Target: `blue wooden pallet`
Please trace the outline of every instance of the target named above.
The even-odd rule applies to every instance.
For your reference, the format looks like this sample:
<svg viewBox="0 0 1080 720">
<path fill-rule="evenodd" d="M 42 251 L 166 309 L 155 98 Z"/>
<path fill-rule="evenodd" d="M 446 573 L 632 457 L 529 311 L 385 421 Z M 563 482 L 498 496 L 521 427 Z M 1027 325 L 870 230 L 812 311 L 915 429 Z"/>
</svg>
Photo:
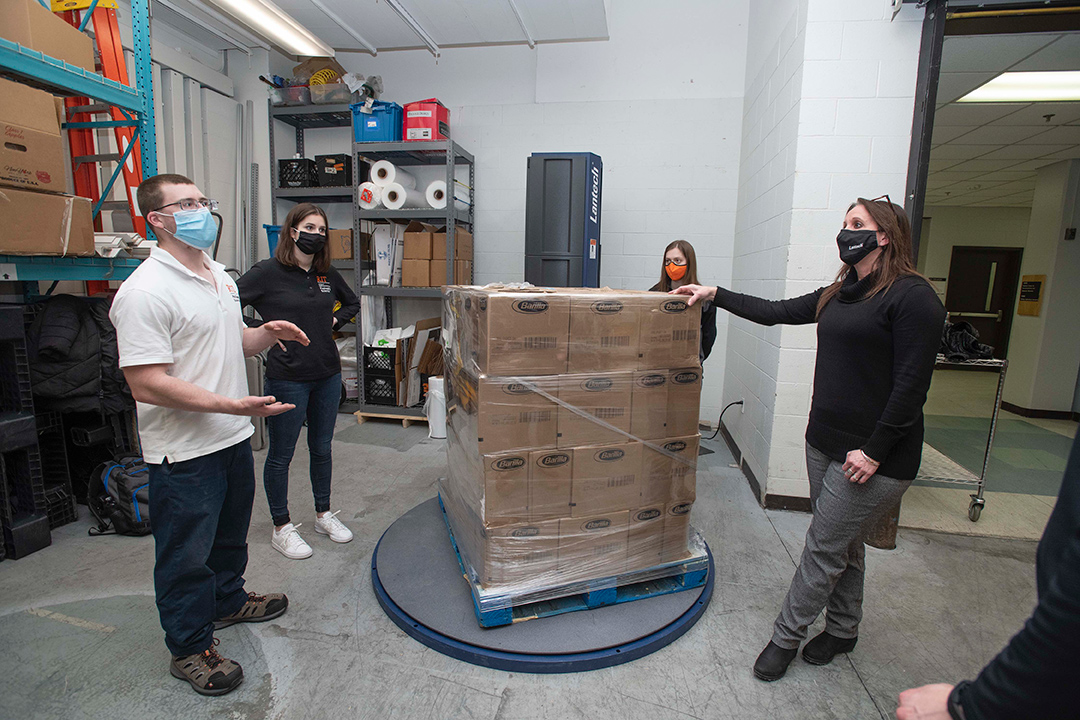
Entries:
<svg viewBox="0 0 1080 720">
<path fill-rule="evenodd" d="M 591 609 L 684 591 L 705 585 L 708 577 L 709 561 L 707 552 L 683 561 L 616 576 L 569 583 L 561 587 L 547 587 L 540 591 L 530 591 L 517 595 L 485 591 L 478 582 L 472 579 L 462 557 L 440 494 L 439 503 L 443 518 L 462 573 L 470 585 L 475 614 L 481 627 L 497 627 L 532 619 Z M 660 578 L 653 577 L 661 567 L 667 576 Z M 535 599 L 542 593 L 546 599 Z M 558 597 L 549 597 L 556 592 Z"/>
</svg>

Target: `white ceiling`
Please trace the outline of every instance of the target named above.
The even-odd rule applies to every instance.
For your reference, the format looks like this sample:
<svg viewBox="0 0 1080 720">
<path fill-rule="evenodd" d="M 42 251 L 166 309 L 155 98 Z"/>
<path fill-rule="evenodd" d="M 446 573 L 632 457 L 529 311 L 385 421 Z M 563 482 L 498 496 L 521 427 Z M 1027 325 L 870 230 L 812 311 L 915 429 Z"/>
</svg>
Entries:
<svg viewBox="0 0 1080 720">
<path fill-rule="evenodd" d="M 524 44 L 527 40 L 509 0 L 401 0 L 401 4 L 440 47 Z M 606 0 L 513 0 L 531 37 L 537 42 L 554 42 L 608 39 Z M 324 5 L 379 51 L 425 48 L 418 36 L 384 0 L 322 0 Z M 308 0 L 273 0 L 277 5 L 337 51 L 367 51 L 357 40 Z M 154 12 L 155 16 L 212 49 L 227 49 L 233 47 L 196 23 L 179 16 L 158 3 Z M 202 12 L 199 0 L 169 0 L 199 18 L 206 18 L 206 25 L 221 27 Z"/>
<path fill-rule="evenodd" d="M 1080 102 L 1058 103 L 1020 103 L 960 104 L 954 101 L 1005 71 L 1080 70 L 1080 33 L 947 37 L 944 45 L 930 160 L 926 205 L 1031 207 L 1037 168 L 1063 159 L 1080 158 Z"/>
</svg>

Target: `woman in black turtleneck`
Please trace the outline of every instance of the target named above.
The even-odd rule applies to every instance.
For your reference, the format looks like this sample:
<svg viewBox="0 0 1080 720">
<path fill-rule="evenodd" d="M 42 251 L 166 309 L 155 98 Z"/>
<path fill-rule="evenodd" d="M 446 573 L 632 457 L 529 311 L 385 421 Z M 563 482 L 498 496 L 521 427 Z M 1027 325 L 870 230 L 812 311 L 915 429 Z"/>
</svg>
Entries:
<svg viewBox="0 0 1080 720">
<path fill-rule="evenodd" d="M 826 609 L 826 630 L 804 646 L 803 657 L 810 664 L 823 665 L 855 647 L 862 613 L 865 537 L 883 514 L 897 503 L 919 470 L 923 436 L 923 408 L 947 314 L 931 285 L 913 267 L 910 224 L 902 208 L 885 199 L 859 200 L 849 208 L 837 241 L 844 266 L 833 284 L 800 297 L 772 302 L 719 288 L 685 285 L 672 292 L 693 296 L 691 301 L 712 300 L 717 307 L 762 325 L 817 323 L 818 344 L 812 406 L 806 434 L 806 450 L 813 518 L 806 537 L 805 548 L 770 641 L 755 663 L 754 674 L 766 682 L 782 677 L 815 618 Z"/>
</svg>

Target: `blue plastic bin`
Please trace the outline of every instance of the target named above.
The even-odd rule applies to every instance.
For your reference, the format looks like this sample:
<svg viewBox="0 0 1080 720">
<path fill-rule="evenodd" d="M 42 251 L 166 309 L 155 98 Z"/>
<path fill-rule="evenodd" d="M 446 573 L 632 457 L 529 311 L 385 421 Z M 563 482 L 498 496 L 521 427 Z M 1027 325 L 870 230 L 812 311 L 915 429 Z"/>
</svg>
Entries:
<svg viewBox="0 0 1080 720">
<path fill-rule="evenodd" d="M 263 227 L 266 230 L 270 257 L 274 256 L 278 242 L 281 229 L 282 226 L 276 225 L 270 225 L 264 224 Z"/>
<path fill-rule="evenodd" d="M 403 107 L 395 103 L 375 101 L 370 114 L 361 112 L 362 103 L 352 104 L 354 137 L 356 142 L 398 142 L 402 141 Z"/>
</svg>

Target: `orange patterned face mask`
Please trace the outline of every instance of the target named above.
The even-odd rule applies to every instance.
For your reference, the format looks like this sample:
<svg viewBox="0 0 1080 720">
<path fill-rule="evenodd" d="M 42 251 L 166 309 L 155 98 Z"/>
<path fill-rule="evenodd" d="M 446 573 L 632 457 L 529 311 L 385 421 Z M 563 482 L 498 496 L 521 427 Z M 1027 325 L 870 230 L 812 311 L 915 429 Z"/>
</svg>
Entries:
<svg viewBox="0 0 1080 720">
<path fill-rule="evenodd" d="M 665 271 L 670 279 L 675 281 L 679 281 L 685 276 L 687 269 L 687 265 L 682 265 L 666 264 Z"/>
</svg>

